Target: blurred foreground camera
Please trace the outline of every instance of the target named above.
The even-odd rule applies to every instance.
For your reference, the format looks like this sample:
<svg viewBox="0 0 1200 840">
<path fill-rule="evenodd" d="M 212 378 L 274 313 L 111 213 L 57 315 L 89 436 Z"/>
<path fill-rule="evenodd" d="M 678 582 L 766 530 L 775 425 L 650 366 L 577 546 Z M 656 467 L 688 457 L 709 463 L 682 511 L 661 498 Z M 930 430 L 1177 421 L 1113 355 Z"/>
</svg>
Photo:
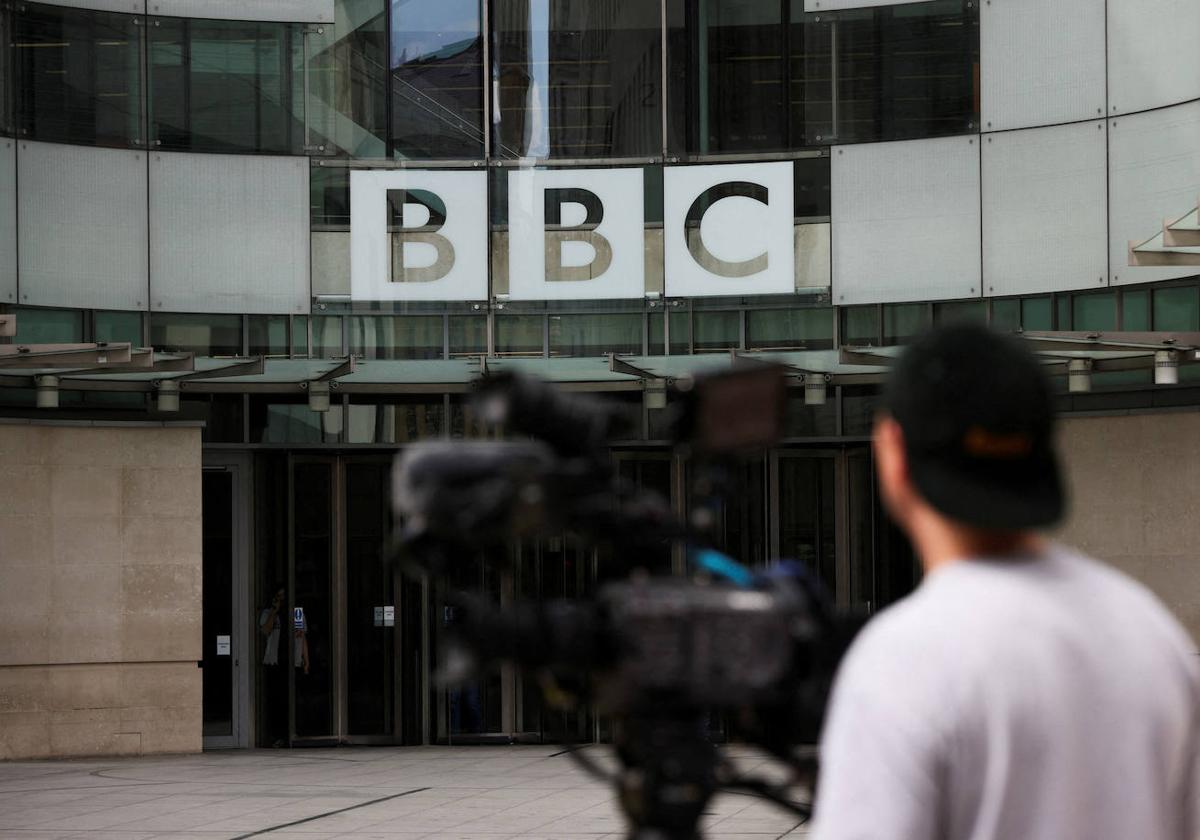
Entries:
<svg viewBox="0 0 1200 840">
<path fill-rule="evenodd" d="M 635 840 L 695 840 L 705 804 L 719 788 L 746 788 L 803 815 L 808 811 L 779 784 L 740 775 L 706 736 L 708 718 L 714 711 L 725 712 L 739 737 L 766 750 L 798 776 L 813 770 L 798 748 L 814 741 L 834 668 L 857 623 L 834 612 L 822 588 L 801 564 L 784 563 L 753 572 L 708 546 L 703 503 L 694 506 L 691 521 L 679 520 L 666 500 L 619 478 L 606 446 L 628 421 L 619 410 L 593 398 L 569 396 L 538 379 L 501 375 L 481 382 L 475 404 L 485 420 L 514 439 L 465 443 L 432 443 L 412 445 L 396 460 L 393 497 L 399 524 L 397 559 L 409 574 L 443 576 L 465 557 L 481 554 L 501 563 L 512 540 L 568 530 L 606 554 L 606 583 L 593 599 L 517 603 L 502 610 L 475 593 L 451 593 L 455 619 L 442 660 L 444 681 L 467 679 L 500 660 L 539 672 L 549 701 L 561 705 L 589 702 L 613 718 L 619 773 L 608 775 L 577 751 L 571 755 L 616 786 Z M 718 497 L 728 465 L 740 456 L 767 448 L 779 438 L 787 395 L 786 377 L 779 367 L 758 365 L 679 384 L 667 412 L 675 442 L 691 454 L 695 483 Z M 652 550 L 672 541 L 685 546 L 693 577 L 649 577 L 643 569 Z"/>
</svg>

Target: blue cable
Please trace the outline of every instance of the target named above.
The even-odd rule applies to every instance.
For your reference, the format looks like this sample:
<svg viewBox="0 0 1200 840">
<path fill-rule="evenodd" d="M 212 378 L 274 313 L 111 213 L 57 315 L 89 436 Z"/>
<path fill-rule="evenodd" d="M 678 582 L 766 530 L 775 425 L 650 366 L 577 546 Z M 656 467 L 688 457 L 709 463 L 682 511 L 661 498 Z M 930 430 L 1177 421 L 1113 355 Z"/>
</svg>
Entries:
<svg viewBox="0 0 1200 840">
<path fill-rule="evenodd" d="M 753 586 L 756 577 L 751 571 L 733 559 L 722 553 L 710 548 L 692 549 L 691 558 L 696 565 L 714 575 L 725 578 L 739 587 L 748 588 Z"/>
</svg>

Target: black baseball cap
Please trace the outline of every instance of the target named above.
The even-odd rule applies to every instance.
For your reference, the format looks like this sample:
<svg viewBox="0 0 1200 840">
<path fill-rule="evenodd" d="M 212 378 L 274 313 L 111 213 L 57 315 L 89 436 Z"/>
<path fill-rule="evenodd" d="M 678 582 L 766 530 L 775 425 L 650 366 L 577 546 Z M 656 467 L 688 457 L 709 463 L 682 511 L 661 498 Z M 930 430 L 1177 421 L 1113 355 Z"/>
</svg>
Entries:
<svg viewBox="0 0 1200 840">
<path fill-rule="evenodd" d="M 974 324 L 954 324 L 930 330 L 907 348 L 894 365 L 885 391 L 883 408 L 898 422 L 903 432 L 911 477 L 918 491 L 931 506 L 949 518 L 971 526 L 999 530 L 1021 530 L 1052 525 L 1062 518 L 1065 508 L 1065 495 L 1054 445 L 1054 409 L 1050 385 L 1036 357 L 1017 339 Z"/>
</svg>

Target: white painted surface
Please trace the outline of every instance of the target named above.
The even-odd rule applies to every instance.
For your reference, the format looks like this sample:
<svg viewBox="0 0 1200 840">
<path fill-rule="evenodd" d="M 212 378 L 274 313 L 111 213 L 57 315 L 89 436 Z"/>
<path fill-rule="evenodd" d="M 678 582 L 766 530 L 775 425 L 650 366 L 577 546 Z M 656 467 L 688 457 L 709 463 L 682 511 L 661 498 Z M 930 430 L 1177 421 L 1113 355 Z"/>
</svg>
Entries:
<svg viewBox="0 0 1200 840">
<path fill-rule="evenodd" d="M 1103 117 L 1106 109 L 1105 66 L 1105 12 L 1103 0 L 995 0 L 980 7 L 981 89 L 983 127 L 985 131 L 1044 126 Z"/>
<path fill-rule="evenodd" d="M 1200 193 L 1200 102 L 1109 120 L 1109 165 L 1110 271 L 1113 284 L 1141 283 L 1200 274 L 1197 266 L 1129 266 L 1129 240 L 1141 242 L 1161 233 L 1164 222 L 1178 219 L 1195 206 Z"/>
<path fill-rule="evenodd" d="M 245 20 L 293 22 L 330 23 L 334 22 L 334 0 L 146 0 L 148 14 L 165 16 L 225 20 Z"/>
<path fill-rule="evenodd" d="M 16 141 L 7 138 L 0 140 L 0 302 L 16 303 L 17 285 L 16 175 Z"/>
<path fill-rule="evenodd" d="M 146 0 L 38 0 L 45 5 L 86 9 L 98 11 L 138 14 L 145 14 Z"/>
<path fill-rule="evenodd" d="M 665 290 L 667 296 L 726 296 L 791 293 L 795 289 L 793 228 L 794 200 L 793 166 L 789 160 L 784 162 L 666 167 L 664 171 L 664 238 Z M 731 182 L 746 182 L 767 187 L 767 204 L 740 195 L 718 200 L 705 212 L 698 234 L 688 232 L 685 219 L 693 202 L 709 188 Z M 719 259 L 731 262 L 749 261 L 766 255 L 766 269 L 741 277 L 723 276 L 704 267 L 693 256 L 688 246 L 688 235 L 698 235 L 709 252 Z"/>
<path fill-rule="evenodd" d="M 512 299 L 534 300 L 643 298 L 645 290 L 644 194 L 642 168 L 634 167 L 621 169 L 519 170 L 510 172 L 508 178 L 509 216 L 509 294 Z M 545 192 L 547 188 L 583 188 L 598 197 L 603 207 L 603 218 L 593 232 L 606 240 L 612 252 L 611 262 L 604 273 L 591 279 L 574 281 L 547 281 L 547 238 L 545 227 Z M 575 260 L 564 246 L 562 256 L 564 266 L 589 264 L 597 257 L 591 246 L 580 243 L 568 243 L 583 245 L 582 252 Z M 582 220 L 567 218 L 570 211 L 584 209 L 570 203 L 562 207 L 562 224 L 576 225 Z"/>
<path fill-rule="evenodd" d="M 985 135 L 982 150 L 983 263 L 985 294 L 997 296 L 1097 288 L 1107 285 L 1106 120 L 1095 120 L 1083 123 Z"/>
<path fill-rule="evenodd" d="M 148 283 L 147 238 L 147 173 L 145 152 L 20 141 L 17 152 L 18 194 L 17 198 L 20 282 L 20 303 L 29 305 L 128 310 L 146 308 Z"/>
<path fill-rule="evenodd" d="M 804 11 L 811 12 L 834 11 L 838 10 L 871 7 L 906 5 L 923 2 L 928 2 L 932 0 L 804 0 Z"/>
<path fill-rule="evenodd" d="M 1195 0 L 1108 0 L 1108 59 L 1109 117 L 1179 103 L 1200 98 L 1200 4 Z"/>
<path fill-rule="evenodd" d="M 354 300 L 369 301 L 396 300 L 485 300 L 488 296 L 488 230 L 486 173 L 470 171 L 422 170 L 355 170 L 351 174 L 351 294 Z M 444 277 L 430 282 L 392 282 L 388 225 L 387 190 L 426 190 L 438 196 L 446 205 L 446 222 L 437 233 L 453 243 L 454 265 Z"/>
<path fill-rule="evenodd" d="M 980 179 L 979 137 L 955 137 L 925 140 L 840 146 L 831 151 L 833 303 L 841 305 L 965 298 L 981 294 Z"/>
<path fill-rule="evenodd" d="M 307 158 L 179 153 L 153 153 L 150 162 L 150 230 L 152 311 L 278 314 L 306 312 L 310 309 L 309 256 L 309 166 Z"/>
</svg>

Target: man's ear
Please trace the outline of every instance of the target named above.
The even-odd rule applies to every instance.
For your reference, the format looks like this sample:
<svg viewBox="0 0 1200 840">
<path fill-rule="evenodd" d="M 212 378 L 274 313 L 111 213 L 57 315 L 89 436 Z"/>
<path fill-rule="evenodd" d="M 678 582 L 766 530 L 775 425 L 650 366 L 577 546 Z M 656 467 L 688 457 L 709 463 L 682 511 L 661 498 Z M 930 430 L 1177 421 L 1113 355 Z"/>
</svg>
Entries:
<svg viewBox="0 0 1200 840">
<path fill-rule="evenodd" d="M 872 441 L 881 496 L 893 515 L 899 515 L 904 502 L 909 493 L 909 472 L 903 432 L 898 422 L 887 413 L 879 413 L 876 418 L 872 437 Z"/>
</svg>

